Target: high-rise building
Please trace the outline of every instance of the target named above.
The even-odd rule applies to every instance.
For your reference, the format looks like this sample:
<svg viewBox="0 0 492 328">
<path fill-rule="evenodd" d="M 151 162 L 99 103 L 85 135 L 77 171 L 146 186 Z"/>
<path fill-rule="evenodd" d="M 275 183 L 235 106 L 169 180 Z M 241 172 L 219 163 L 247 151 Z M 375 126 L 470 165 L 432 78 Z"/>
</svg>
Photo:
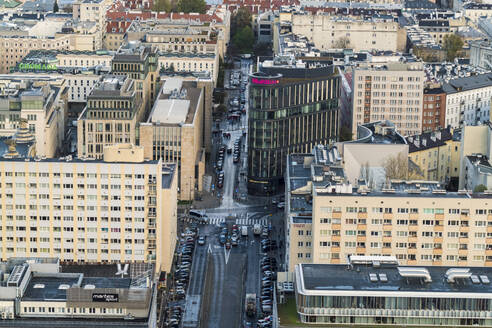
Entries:
<svg viewBox="0 0 492 328">
<path fill-rule="evenodd" d="M 118 143 L 127 143 L 136 144 L 136 131 L 137 123 L 143 119 L 144 111 L 142 100 L 136 90 L 136 83 L 133 79 L 122 76 L 108 75 L 95 85 L 87 99 L 87 105 L 78 119 L 77 138 L 77 144 L 78 157 L 85 157 L 101 159 L 103 156 L 103 150 L 105 146 L 112 145 Z"/>
<path fill-rule="evenodd" d="M 326 144 L 337 141 L 339 132 L 339 108 L 340 78 L 332 65 L 319 65 L 296 61 L 291 57 L 277 57 L 272 61 L 264 61 L 257 72 L 250 75 L 250 99 L 248 132 L 248 192 L 252 194 L 273 194 L 281 191 L 287 155 L 294 152 L 310 152 L 312 148 L 319 143 Z"/>
<path fill-rule="evenodd" d="M 171 164 L 164 167 L 161 161 L 145 161 L 142 148 L 124 144 L 104 148 L 104 160 L 62 158 L 58 159 L 25 158 L 17 157 L 0 159 L 0 178 L 2 189 L 0 222 L 1 226 L 0 256 L 3 261 L 13 257 L 57 257 L 64 262 L 87 262 L 96 263 L 117 262 L 142 262 L 155 263 L 157 270 L 170 271 L 176 240 L 177 179 L 175 173 L 176 166 Z"/>
<path fill-rule="evenodd" d="M 144 123 L 140 123 L 140 132 L 141 140 L 140 144 L 144 147 L 145 157 L 154 160 L 161 160 L 165 163 L 176 163 L 178 168 L 179 200 L 194 200 L 195 190 L 202 191 L 202 179 L 205 172 L 205 151 L 203 147 L 203 122 L 205 89 L 197 86 L 196 81 L 185 81 L 178 77 L 166 79 L 157 98 L 148 120 Z"/>
<path fill-rule="evenodd" d="M 400 134 L 405 135 L 414 135 L 422 132 L 422 110 L 425 75 L 422 63 L 417 62 L 409 63 L 387 63 L 379 65 L 372 64 L 358 67 L 354 70 L 352 82 L 353 105 L 352 134 L 356 135 L 358 125 L 381 120 L 388 120 L 394 123 Z"/>
</svg>

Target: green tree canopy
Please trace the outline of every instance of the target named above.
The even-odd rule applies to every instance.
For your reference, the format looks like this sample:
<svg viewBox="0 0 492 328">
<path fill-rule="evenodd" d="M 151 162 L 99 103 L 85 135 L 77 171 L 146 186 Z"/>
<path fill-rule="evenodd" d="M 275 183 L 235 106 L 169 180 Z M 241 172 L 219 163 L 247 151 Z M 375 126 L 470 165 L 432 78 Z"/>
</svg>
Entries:
<svg viewBox="0 0 492 328">
<path fill-rule="evenodd" d="M 487 187 L 485 185 L 481 184 L 477 185 L 474 189 L 473 192 L 483 192 L 487 190 Z"/>
<path fill-rule="evenodd" d="M 252 30 L 250 26 L 245 26 L 235 34 L 233 38 L 233 43 L 237 50 L 238 49 L 240 53 L 251 53 L 253 45 L 254 45 L 254 35 Z"/>
<path fill-rule="evenodd" d="M 252 20 L 251 13 L 248 8 L 244 7 L 240 7 L 232 19 L 232 27 L 233 33 L 238 31 L 242 29 L 242 28 L 246 26 L 250 26 Z"/>
<path fill-rule="evenodd" d="M 446 35 L 444 38 L 443 48 L 446 52 L 446 59 L 449 61 L 453 61 L 459 54 L 463 47 L 463 42 L 461 38 L 457 35 L 455 34 L 449 34 L 451 35 Z"/>
<path fill-rule="evenodd" d="M 205 0 L 179 0 L 177 6 L 177 11 L 187 13 L 193 12 L 194 13 L 199 13 L 204 14 L 206 11 L 206 4 Z"/>
<path fill-rule="evenodd" d="M 169 0 L 155 0 L 153 6 L 153 10 L 157 12 L 171 12 L 173 11 L 173 7 L 171 1 Z"/>
<path fill-rule="evenodd" d="M 59 11 L 59 7 L 57 1 L 55 0 L 53 10 L 54 14 L 55 13 Z"/>
</svg>

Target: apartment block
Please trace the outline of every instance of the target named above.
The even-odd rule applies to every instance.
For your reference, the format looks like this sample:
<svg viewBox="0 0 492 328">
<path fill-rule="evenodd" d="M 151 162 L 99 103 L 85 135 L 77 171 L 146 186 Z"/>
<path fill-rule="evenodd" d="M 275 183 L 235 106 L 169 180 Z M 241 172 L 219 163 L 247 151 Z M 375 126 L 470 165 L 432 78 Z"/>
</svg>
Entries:
<svg viewBox="0 0 492 328">
<path fill-rule="evenodd" d="M 422 130 L 422 111 L 425 75 L 422 63 L 418 62 L 410 62 L 408 63 L 388 63 L 377 65 L 362 65 L 354 69 L 352 83 L 353 94 L 352 131 L 355 136 L 357 132 L 357 126 L 366 123 L 382 120 L 388 120 L 394 123 L 398 131 L 403 135 L 419 134 Z"/>
<path fill-rule="evenodd" d="M 194 82 L 183 80 L 179 78 L 167 78 L 164 82 L 152 111 L 147 121 L 140 124 L 140 144 L 143 146 L 146 158 L 157 160 L 161 160 L 165 163 L 176 163 L 178 168 L 178 182 L 180 193 L 179 200 L 193 200 L 196 191 L 202 191 L 202 182 L 205 171 L 205 151 L 203 144 L 203 127 L 204 103 L 205 91 Z"/>
<path fill-rule="evenodd" d="M 30 133 L 32 133 L 36 141 L 35 149 L 37 156 L 54 157 L 61 148 L 64 136 L 67 106 L 67 89 L 65 81 L 61 79 L 56 81 L 30 80 L 9 75 L 0 77 L 0 135 L 9 137 L 17 134 L 22 119 Z"/>
<path fill-rule="evenodd" d="M 393 182 L 390 189 L 379 192 L 358 192 L 334 194 L 326 190 L 313 190 L 313 250 L 312 259 L 313 263 L 346 263 L 347 255 L 394 255 L 401 264 L 410 265 L 487 266 L 492 265 L 492 258 L 489 243 L 488 222 L 492 214 L 491 195 L 480 193 L 447 193 L 436 183 L 416 182 Z"/>
<path fill-rule="evenodd" d="M 446 94 L 442 88 L 438 86 L 431 85 L 424 88 L 423 104 L 422 115 L 422 131 L 427 132 L 445 128 L 446 126 L 445 122 L 446 108 Z"/>
<path fill-rule="evenodd" d="M 376 50 L 395 51 L 399 50 L 399 38 L 406 37 L 405 33 L 399 33 L 399 25 L 393 18 L 373 16 L 372 18 L 346 17 L 324 13 L 315 14 L 314 13 L 296 13 L 292 15 L 292 33 L 305 36 L 314 43 L 315 47 L 321 50 L 340 48 L 341 41 L 349 41 L 345 48 L 349 48 L 355 51 L 368 50 Z"/>
<path fill-rule="evenodd" d="M 104 147 L 119 143 L 125 143 L 136 144 L 136 131 L 137 123 L 143 119 L 144 115 L 144 109 L 142 101 L 136 89 L 136 82 L 127 76 L 107 75 L 93 88 L 87 99 L 87 104 L 78 119 L 77 126 L 77 144 L 78 157 L 83 158 L 93 158 L 102 159 Z"/>
<path fill-rule="evenodd" d="M 480 19 L 492 17 L 492 4 L 487 2 L 481 3 L 467 2 L 469 3 L 464 4 L 462 10 L 463 12 L 463 16 L 468 19 L 475 24 L 477 24 L 479 20 Z"/>
<path fill-rule="evenodd" d="M 157 53 L 155 49 L 150 47 L 144 46 L 139 42 L 130 42 L 122 46 L 114 56 L 112 63 L 112 74 L 122 76 L 126 76 L 134 80 L 136 93 L 142 101 L 144 109 L 144 114 L 147 115 L 153 105 L 157 92 L 158 82 L 157 59 Z"/>
<path fill-rule="evenodd" d="M 449 126 L 448 128 L 420 134 L 421 135 L 409 136 L 406 138 L 409 146 L 409 151 L 408 156 L 414 163 L 418 165 L 425 179 L 433 181 L 438 181 L 444 184 L 448 184 L 452 178 L 457 179 L 460 171 L 461 137 L 461 131 L 453 131 Z"/>
<path fill-rule="evenodd" d="M 448 83 L 443 84 L 442 88 L 446 94 L 446 114 L 445 116 L 446 126 L 450 125 L 453 128 L 487 122 L 490 120 L 490 109 L 491 103 L 490 99 L 492 95 L 492 73 L 486 73 L 484 74 L 479 74 L 467 77 L 463 77 L 450 80 Z"/>
<path fill-rule="evenodd" d="M 57 257 L 63 262 L 115 263 L 136 262 L 156 263 L 156 270 L 169 271 L 176 239 L 176 201 L 177 183 L 173 165 L 163 166 L 161 161 L 145 161 L 142 148 L 125 144 L 105 148 L 103 160 L 73 159 L 69 157 L 57 159 L 24 158 L 0 159 L 0 178 L 3 190 L 1 198 L 2 243 L 0 249 L 1 259 L 6 260 L 12 257 Z"/>
</svg>

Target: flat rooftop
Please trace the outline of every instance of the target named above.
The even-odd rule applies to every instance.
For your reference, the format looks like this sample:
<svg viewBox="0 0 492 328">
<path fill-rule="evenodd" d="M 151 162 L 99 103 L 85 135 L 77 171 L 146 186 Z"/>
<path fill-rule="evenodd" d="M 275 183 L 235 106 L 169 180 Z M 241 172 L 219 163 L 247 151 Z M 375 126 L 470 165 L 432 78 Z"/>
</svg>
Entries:
<svg viewBox="0 0 492 328">
<path fill-rule="evenodd" d="M 387 265 L 381 264 L 380 268 L 372 265 L 354 265 L 350 270 L 348 264 L 300 264 L 296 270 L 296 277 L 298 282 L 302 282 L 303 286 L 306 291 L 315 291 L 322 296 L 323 292 L 336 291 L 352 291 L 356 292 L 361 291 L 373 292 L 372 294 L 379 292 L 416 292 L 453 293 L 492 293 L 492 285 L 489 283 L 483 283 L 482 276 L 492 279 L 492 268 L 482 267 L 473 267 L 469 268 L 472 275 L 479 277 L 479 283 L 472 282 L 472 278 L 456 278 L 455 283 L 449 283 L 446 278 L 446 272 L 453 267 L 435 266 L 429 266 L 424 268 L 430 275 L 432 282 L 424 282 L 425 278 L 417 277 L 411 278 L 402 276 L 399 272 L 397 265 Z M 371 281 L 370 274 L 376 274 L 378 279 Z M 387 281 L 381 281 L 380 274 L 386 275 Z M 425 267 L 415 267 L 402 266 L 399 268 L 409 268 L 416 269 Z"/>
<path fill-rule="evenodd" d="M 153 123 L 177 125 L 180 124 L 189 124 L 193 123 L 201 95 L 201 89 L 195 87 L 196 83 L 189 81 L 185 81 L 179 78 L 173 78 L 166 79 L 159 93 L 159 95 L 149 116 L 147 123 Z"/>
</svg>

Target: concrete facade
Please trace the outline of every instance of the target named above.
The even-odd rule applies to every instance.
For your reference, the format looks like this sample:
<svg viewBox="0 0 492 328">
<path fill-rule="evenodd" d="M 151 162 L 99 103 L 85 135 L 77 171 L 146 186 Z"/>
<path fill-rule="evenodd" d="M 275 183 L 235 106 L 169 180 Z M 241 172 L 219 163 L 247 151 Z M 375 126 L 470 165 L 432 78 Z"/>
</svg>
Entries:
<svg viewBox="0 0 492 328">
<path fill-rule="evenodd" d="M 345 48 L 350 48 L 355 51 L 368 50 L 377 50 L 398 51 L 399 38 L 398 32 L 399 28 L 398 23 L 388 19 L 382 19 L 374 18 L 369 20 L 349 18 L 341 18 L 337 16 L 326 15 L 322 14 L 318 15 L 308 14 L 294 14 L 292 17 L 292 33 L 305 36 L 314 43 L 316 48 L 323 50 L 339 48 L 338 43 L 340 39 L 348 39 L 349 45 Z"/>
<path fill-rule="evenodd" d="M 399 133 L 403 135 L 419 134 L 422 130 L 422 114 L 423 94 L 425 75 L 422 63 L 416 62 L 412 63 L 387 63 L 383 65 L 361 66 L 354 70 L 352 81 L 353 99 L 352 135 L 357 135 L 357 126 L 366 123 L 382 120 L 388 120 L 394 123 Z"/>
</svg>

